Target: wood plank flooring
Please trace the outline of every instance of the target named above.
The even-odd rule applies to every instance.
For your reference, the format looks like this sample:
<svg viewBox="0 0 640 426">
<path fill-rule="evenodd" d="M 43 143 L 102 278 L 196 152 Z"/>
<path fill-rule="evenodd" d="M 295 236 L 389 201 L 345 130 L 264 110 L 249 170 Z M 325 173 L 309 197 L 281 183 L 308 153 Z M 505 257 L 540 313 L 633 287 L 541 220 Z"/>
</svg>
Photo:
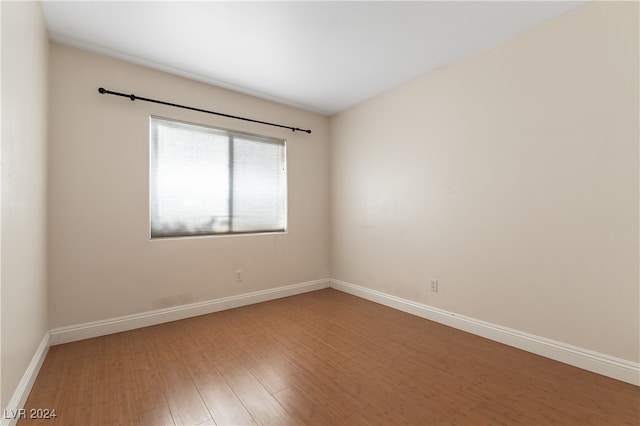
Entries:
<svg viewBox="0 0 640 426">
<path fill-rule="evenodd" d="M 19 425 L 254 425 L 607 425 L 640 424 L 640 388 L 541 357 L 419 318 L 332 289 L 328 289 L 162 325 L 51 347 L 25 407 L 56 410 L 56 419 L 20 419 Z"/>
</svg>

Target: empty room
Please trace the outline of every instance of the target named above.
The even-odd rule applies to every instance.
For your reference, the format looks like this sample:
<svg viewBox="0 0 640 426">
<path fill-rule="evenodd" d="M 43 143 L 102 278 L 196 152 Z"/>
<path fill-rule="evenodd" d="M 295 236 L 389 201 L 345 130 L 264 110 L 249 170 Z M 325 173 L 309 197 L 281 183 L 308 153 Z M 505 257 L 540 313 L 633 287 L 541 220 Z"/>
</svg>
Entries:
<svg viewBox="0 0 640 426">
<path fill-rule="evenodd" d="M 589 1 L 191 2 L 163 1 L 121 2 L 1 1 L 0 396 L 3 425 L 640 425 L 640 4 L 636 1 Z"/>
</svg>

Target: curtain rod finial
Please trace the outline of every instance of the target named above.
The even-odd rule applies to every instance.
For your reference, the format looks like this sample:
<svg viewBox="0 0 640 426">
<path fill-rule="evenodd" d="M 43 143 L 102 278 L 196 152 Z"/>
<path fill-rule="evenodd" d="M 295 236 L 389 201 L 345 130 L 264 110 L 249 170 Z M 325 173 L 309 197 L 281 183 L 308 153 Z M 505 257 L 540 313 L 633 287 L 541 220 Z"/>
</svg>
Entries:
<svg viewBox="0 0 640 426">
<path fill-rule="evenodd" d="M 101 94 L 105 94 L 106 92 L 106 91 L 103 87 L 99 87 L 101 88 L 98 88 L 98 92 Z"/>
</svg>

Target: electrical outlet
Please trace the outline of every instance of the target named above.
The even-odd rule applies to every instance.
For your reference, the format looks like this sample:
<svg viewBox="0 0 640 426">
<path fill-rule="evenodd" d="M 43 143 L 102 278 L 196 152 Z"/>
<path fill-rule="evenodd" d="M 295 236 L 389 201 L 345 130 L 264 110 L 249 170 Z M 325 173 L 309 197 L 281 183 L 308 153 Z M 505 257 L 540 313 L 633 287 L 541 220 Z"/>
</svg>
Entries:
<svg viewBox="0 0 640 426">
<path fill-rule="evenodd" d="M 243 279 L 243 275 L 242 277 L 243 271 L 241 270 L 236 270 L 235 273 L 235 281 L 237 282 L 241 282 Z"/>
<path fill-rule="evenodd" d="M 432 292 L 438 292 L 438 280 L 436 279 L 431 279 L 430 282 L 431 287 L 430 288 Z"/>
</svg>

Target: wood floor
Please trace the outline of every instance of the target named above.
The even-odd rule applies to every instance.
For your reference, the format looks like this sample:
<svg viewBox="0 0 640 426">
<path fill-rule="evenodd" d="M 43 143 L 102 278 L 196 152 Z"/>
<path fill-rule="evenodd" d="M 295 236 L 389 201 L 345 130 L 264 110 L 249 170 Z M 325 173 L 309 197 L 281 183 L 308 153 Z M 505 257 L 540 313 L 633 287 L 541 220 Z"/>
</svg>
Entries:
<svg viewBox="0 0 640 426">
<path fill-rule="evenodd" d="M 51 347 L 25 407 L 29 409 L 56 409 L 57 418 L 45 420 L 22 419 L 18 425 L 161 425 L 165 424 L 212 425 L 216 424 L 321 425 L 611 425 L 640 423 L 640 388 L 550 360 L 444 326 L 333 290 L 325 290 L 137 330 Z"/>
</svg>

